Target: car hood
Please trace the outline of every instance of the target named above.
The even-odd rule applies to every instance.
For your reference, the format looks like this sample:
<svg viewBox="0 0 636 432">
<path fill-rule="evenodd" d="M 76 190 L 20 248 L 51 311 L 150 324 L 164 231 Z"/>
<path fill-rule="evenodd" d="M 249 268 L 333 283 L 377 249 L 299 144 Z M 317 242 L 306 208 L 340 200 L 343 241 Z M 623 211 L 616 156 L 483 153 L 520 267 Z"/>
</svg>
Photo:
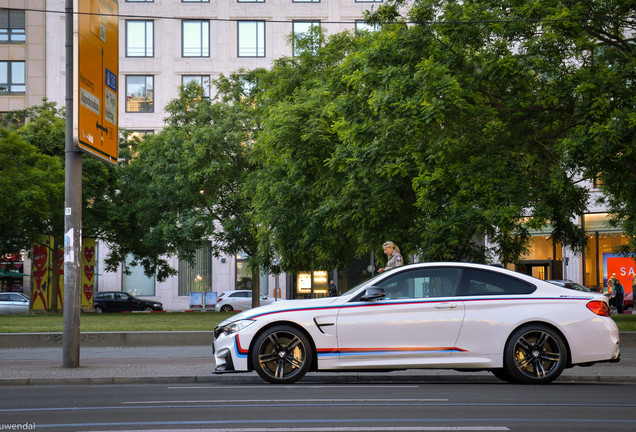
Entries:
<svg viewBox="0 0 636 432">
<path fill-rule="evenodd" d="M 252 319 L 259 316 L 291 309 L 300 309 L 327 306 L 338 301 L 339 297 L 325 297 L 327 298 L 296 300 L 280 300 L 270 304 L 247 310 L 234 315 L 220 323 L 219 326 L 225 325 L 229 323 L 243 319 Z"/>
</svg>

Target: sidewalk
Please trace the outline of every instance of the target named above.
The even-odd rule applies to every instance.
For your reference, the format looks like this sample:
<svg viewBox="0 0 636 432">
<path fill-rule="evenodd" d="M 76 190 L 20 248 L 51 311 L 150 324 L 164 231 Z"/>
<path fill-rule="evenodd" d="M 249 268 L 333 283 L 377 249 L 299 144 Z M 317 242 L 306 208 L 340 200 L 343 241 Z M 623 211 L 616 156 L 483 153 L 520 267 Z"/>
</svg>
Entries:
<svg viewBox="0 0 636 432">
<path fill-rule="evenodd" d="M 77 384 L 126 384 L 149 383 L 166 384 L 189 383 L 221 383 L 226 384 L 249 383 L 265 383 L 254 373 L 213 375 L 214 363 L 210 346 L 198 346 L 126 347 L 84 347 L 80 349 L 80 368 L 62 368 L 62 348 L 0 348 L 0 386 L 37 384 L 42 385 Z M 302 383 L 350 383 L 399 381 L 420 382 L 501 382 L 488 372 L 460 372 L 453 370 L 408 370 L 382 373 L 311 373 L 301 380 Z M 576 367 L 565 370 L 557 382 L 618 382 L 636 383 L 636 346 L 627 346 L 622 348 L 622 360 L 618 363 L 603 363 L 590 367 Z"/>
</svg>

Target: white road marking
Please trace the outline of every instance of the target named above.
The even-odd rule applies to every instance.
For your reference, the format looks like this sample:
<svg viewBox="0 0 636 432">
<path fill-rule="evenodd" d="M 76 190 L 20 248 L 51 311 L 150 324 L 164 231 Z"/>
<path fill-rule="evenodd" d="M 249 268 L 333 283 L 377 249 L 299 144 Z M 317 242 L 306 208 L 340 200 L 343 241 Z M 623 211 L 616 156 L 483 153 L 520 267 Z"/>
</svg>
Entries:
<svg viewBox="0 0 636 432">
<path fill-rule="evenodd" d="M 497 426 L 424 426 L 420 427 L 416 426 L 410 426 L 406 427 L 339 427 L 291 428 L 224 428 L 202 429 L 188 429 L 188 432 L 377 432 L 412 431 L 416 432 L 425 431 L 438 432 L 455 431 L 476 431 L 480 432 L 497 431 L 510 431 L 509 427 Z M 168 432 L 183 431 L 183 429 L 144 430 L 144 432 Z M 93 431 L 96 432 L 114 432 L 112 431 Z M 129 432 L 127 431 L 117 430 L 120 432 Z"/>
<path fill-rule="evenodd" d="M 283 403 L 287 402 L 292 403 L 300 402 L 305 403 L 320 403 L 365 402 L 369 402 L 373 403 L 378 402 L 406 402 L 410 403 L 417 402 L 449 402 L 449 399 L 259 399 L 249 400 L 243 399 L 233 400 L 223 399 L 221 400 L 161 400 L 139 401 L 125 401 L 121 404 L 162 404 L 195 403 L 217 403 L 221 404 L 226 403 Z"/>
</svg>

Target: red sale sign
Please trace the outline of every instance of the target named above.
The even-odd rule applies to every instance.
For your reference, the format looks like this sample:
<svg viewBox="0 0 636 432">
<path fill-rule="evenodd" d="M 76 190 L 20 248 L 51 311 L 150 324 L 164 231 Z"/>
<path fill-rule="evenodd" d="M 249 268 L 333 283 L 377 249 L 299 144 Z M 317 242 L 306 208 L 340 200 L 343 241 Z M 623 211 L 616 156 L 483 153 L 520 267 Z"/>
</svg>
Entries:
<svg viewBox="0 0 636 432">
<path fill-rule="evenodd" d="M 614 273 L 624 288 L 626 294 L 632 291 L 632 283 L 633 277 L 636 271 L 636 262 L 633 258 L 621 257 L 607 257 L 607 263 L 606 267 L 607 273 L 607 279 L 611 278 Z"/>
</svg>

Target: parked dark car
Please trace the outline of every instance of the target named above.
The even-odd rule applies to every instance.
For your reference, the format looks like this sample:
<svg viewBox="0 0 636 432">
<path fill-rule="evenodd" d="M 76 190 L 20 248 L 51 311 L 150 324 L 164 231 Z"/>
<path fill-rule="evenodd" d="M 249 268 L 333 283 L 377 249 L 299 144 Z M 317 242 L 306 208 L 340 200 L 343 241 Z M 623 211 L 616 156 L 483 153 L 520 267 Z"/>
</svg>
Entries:
<svg viewBox="0 0 636 432">
<path fill-rule="evenodd" d="M 154 301 L 148 301 L 137 298 L 125 292 L 113 291 L 111 292 L 99 292 L 95 295 L 94 304 L 94 308 L 97 313 L 108 312 L 141 311 L 162 311 L 163 307 L 162 303 Z"/>
</svg>

